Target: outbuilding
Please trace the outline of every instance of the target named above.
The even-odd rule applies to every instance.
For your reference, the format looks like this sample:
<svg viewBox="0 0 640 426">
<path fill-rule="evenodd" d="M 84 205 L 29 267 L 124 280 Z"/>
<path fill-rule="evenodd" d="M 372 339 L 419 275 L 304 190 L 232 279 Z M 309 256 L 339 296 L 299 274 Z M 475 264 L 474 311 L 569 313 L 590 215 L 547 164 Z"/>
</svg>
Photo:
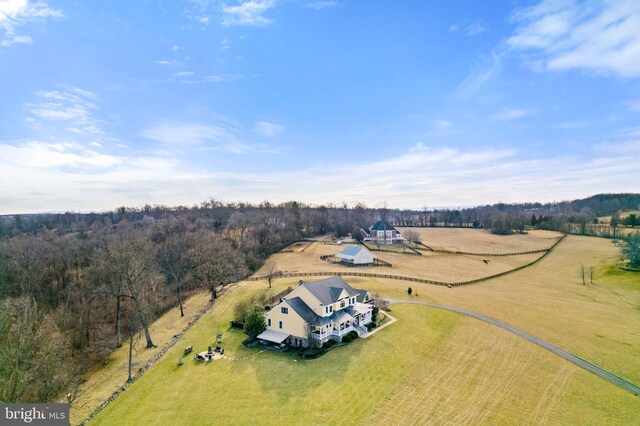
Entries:
<svg viewBox="0 0 640 426">
<path fill-rule="evenodd" d="M 373 264 L 375 258 L 371 252 L 364 246 L 360 245 L 349 245 L 336 255 L 337 258 L 341 259 L 342 262 L 356 265 L 360 265 Z"/>
</svg>

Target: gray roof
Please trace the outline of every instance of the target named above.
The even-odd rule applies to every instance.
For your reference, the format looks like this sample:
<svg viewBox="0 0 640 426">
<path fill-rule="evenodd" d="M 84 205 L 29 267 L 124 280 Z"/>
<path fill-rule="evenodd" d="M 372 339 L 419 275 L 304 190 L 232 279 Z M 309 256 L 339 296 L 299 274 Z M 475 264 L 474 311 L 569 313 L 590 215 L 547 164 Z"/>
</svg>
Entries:
<svg viewBox="0 0 640 426">
<path fill-rule="evenodd" d="M 358 294 L 357 297 L 357 302 L 364 303 L 365 300 L 368 292 L 370 291 L 367 290 L 355 289 Z"/>
<path fill-rule="evenodd" d="M 360 245 L 350 245 L 346 247 L 339 253 L 339 255 L 352 256 L 356 256 L 357 254 L 363 250 L 367 250 L 364 246 Z"/>
<path fill-rule="evenodd" d="M 286 299 L 286 301 L 303 320 L 310 322 L 317 316 L 315 312 L 310 308 L 307 305 L 301 298 L 297 297 L 290 299 Z"/>
<path fill-rule="evenodd" d="M 275 343 L 282 343 L 288 336 L 289 338 L 289 334 L 284 333 L 273 330 L 268 329 L 256 337 L 259 339 L 266 340 Z"/>
<path fill-rule="evenodd" d="M 334 323 L 335 322 L 339 323 L 352 319 L 352 315 L 351 315 L 347 312 L 346 311 L 350 308 L 345 308 L 347 309 L 340 310 L 333 313 L 330 317 Z"/>
<path fill-rule="evenodd" d="M 370 229 L 373 231 L 382 230 L 386 230 L 390 231 L 394 230 L 398 231 L 396 229 L 386 221 L 377 221 Z"/>
<path fill-rule="evenodd" d="M 311 283 L 301 284 L 325 306 L 334 303 L 338 301 L 337 297 L 339 297 L 341 290 L 345 290 L 349 297 L 357 296 L 357 292 L 338 275 L 332 277 Z"/>
</svg>

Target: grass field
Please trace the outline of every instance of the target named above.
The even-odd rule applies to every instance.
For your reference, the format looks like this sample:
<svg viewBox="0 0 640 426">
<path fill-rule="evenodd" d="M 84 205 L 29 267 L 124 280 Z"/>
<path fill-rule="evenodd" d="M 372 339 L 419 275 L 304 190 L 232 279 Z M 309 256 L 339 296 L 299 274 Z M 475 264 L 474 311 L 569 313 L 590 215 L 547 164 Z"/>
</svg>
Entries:
<svg viewBox="0 0 640 426">
<path fill-rule="evenodd" d="M 410 229 L 419 233 L 422 243 L 434 249 L 475 253 L 507 253 L 522 252 L 545 249 L 551 246 L 560 238 L 561 234 L 556 232 L 534 230 L 524 234 L 516 234 L 503 236 L 492 234 L 489 230 L 462 228 L 400 228 L 401 233 Z"/>
<path fill-rule="evenodd" d="M 387 423 L 412 424 L 639 424 L 638 398 L 525 340 L 484 323 L 449 312 L 417 305 L 392 305 L 393 313 L 398 321 L 370 338 L 357 341 L 313 361 L 296 361 L 292 355 L 251 350 L 242 346 L 243 333 L 227 330 L 236 301 L 257 294 L 274 294 L 298 279 L 277 279 L 270 290 L 264 281 L 242 283 L 230 289 L 202 319 L 146 374 L 91 422 L 98 424 L 340 424 Z M 467 308 L 493 317 L 541 337 L 635 383 L 640 383 L 640 274 L 620 271 L 611 266 L 618 262 L 619 249 L 606 239 L 567 236 L 549 256 L 532 267 L 476 285 L 452 288 L 413 283 L 414 299 L 434 301 Z M 200 366 L 189 358 L 181 368 L 177 364 L 184 346 L 193 344 L 197 351 L 212 343 L 217 330 L 223 330 L 225 353 L 231 358 Z M 352 285 L 394 298 L 408 298 L 406 281 L 346 278 Z M 316 260 L 321 252 L 340 248 L 315 244 L 303 253 L 276 254 L 279 269 L 302 268 L 310 250 Z M 579 273 L 580 265 L 594 268 L 594 281 L 583 286 Z M 384 254 L 409 259 L 421 257 Z M 443 269 L 449 262 L 433 263 Z"/>
<path fill-rule="evenodd" d="M 456 282 L 477 279 L 507 271 L 531 262 L 540 257 L 542 253 L 523 255 L 499 257 L 491 257 L 485 264 L 482 257 L 423 252 L 423 256 L 419 256 L 382 252 L 373 252 L 375 256 L 394 265 L 390 268 L 384 267 L 351 268 L 322 261 L 319 256 L 339 253 L 344 247 L 340 245 L 331 245 L 319 243 L 314 243 L 302 253 L 277 253 L 271 257 L 276 263 L 279 270 L 290 272 L 347 271 L 370 272 L 422 278 L 446 282 Z M 265 270 L 258 270 L 257 275 L 265 274 Z"/>
<path fill-rule="evenodd" d="M 486 324 L 445 311 L 415 305 L 394 305 L 391 310 L 398 321 L 369 339 L 357 341 L 313 361 L 297 361 L 292 355 L 246 349 L 240 343 L 244 336 L 240 332 L 226 331 L 223 346 L 230 357 L 210 364 L 198 364 L 190 359 L 182 366 L 176 365 L 184 345 L 194 344 L 197 350 L 210 344 L 216 331 L 227 326 L 232 313 L 232 301 L 266 289 L 264 284 L 252 283 L 236 287 L 195 326 L 183 338 L 184 343 L 173 349 L 143 377 L 95 418 L 95 424 L 294 424 L 355 424 L 393 422 L 399 424 L 446 423 L 450 424 L 543 423 L 552 424 L 607 423 L 613 421 L 632 424 L 640 420 L 640 412 L 635 409 L 637 398 L 525 341 Z M 272 291 L 291 284 L 292 280 L 281 280 Z"/>
</svg>

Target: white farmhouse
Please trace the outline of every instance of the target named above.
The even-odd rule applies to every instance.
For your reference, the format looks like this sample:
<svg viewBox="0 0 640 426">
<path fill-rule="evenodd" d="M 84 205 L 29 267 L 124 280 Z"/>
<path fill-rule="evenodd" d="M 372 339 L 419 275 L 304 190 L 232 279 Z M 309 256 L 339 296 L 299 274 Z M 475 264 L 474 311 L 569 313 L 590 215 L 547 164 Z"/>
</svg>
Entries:
<svg viewBox="0 0 640 426">
<path fill-rule="evenodd" d="M 304 283 L 286 296 L 272 309 L 265 315 L 267 323 L 266 330 L 257 337 L 261 340 L 278 344 L 284 343 L 293 346 L 307 346 L 310 338 L 319 346 L 330 339 L 340 341 L 342 337 L 352 331 L 356 331 L 360 335 L 367 332 L 366 325 L 372 321 L 372 304 L 362 302 L 371 302 L 372 298 L 369 292 L 354 289 L 339 276 L 329 278 L 311 283 Z"/>
<path fill-rule="evenodd" d="M 336 255 L 337 258 L 341 259 L 342 262 L 357 265 L 362 265 L 373 264 L 375 257 L 365 246 L 359 245 L 351 245 L 344 248 L 341 252 Z"/>
</svg>

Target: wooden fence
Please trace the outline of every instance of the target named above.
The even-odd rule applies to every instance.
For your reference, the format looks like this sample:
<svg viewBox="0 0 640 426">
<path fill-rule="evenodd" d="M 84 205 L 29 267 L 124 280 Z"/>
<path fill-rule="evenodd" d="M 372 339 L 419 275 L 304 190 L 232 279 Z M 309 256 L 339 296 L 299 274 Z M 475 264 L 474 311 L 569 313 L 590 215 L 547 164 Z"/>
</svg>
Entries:
<svg viewBox="0 0 640 426">
<path fill-rule="evenodd" d="M 550 248 L 533 250 L 520 252 L 500 253 L 482 253 L 474 252 L 454 251 L 442 249 L 435 249 L 428 246 L 422 243 L 422 247 L 416 247 L 416 250 L 428 251 L 438 253 L 473 256 L 490 257 L 511 256 L 531 254 L 541 253 L 546 252 L 550 250 Z M 557 244 L 558 240 L 554 245 Z M 559 238 L 562 239 L 563 237 Z"/>
<path fill-rule="evenodd" d="M 562 236 L 541 256 L 533 261 L 510 270 L 489 276 L 467 281 L 455 282 L 446 282 L 414 277 L 401 276 L 397 275 L 365 272 L 333 271 L 303 272 L 282 272 L 277 276 L 279 278 L 313 276 L 333 276 L 338 275 L 342 276 L 365 277 L 402 280 L 406 281 L 423 283 L 451 287 L 474 284 L 499 277 L 524 269 L 533 265 L 541 260 L 551 252 L 566 236 Z M 247 278 L 247 281 L 257 281 L 266 279 L 266 276 L 255 276 Z"/>
</svg>

